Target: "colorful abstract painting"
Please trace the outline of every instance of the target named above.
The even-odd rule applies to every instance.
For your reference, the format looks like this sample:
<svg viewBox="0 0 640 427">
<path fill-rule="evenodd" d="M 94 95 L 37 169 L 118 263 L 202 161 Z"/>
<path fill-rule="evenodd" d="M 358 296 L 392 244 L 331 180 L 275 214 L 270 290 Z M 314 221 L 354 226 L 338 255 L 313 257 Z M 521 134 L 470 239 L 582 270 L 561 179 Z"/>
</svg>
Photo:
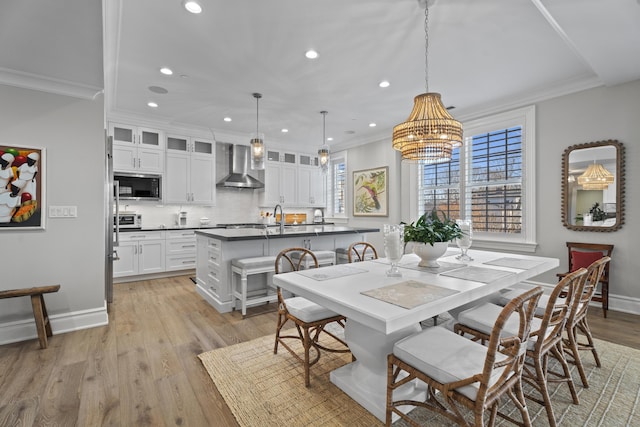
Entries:
<svg viewBox="0 0 640 427">
<path fill-rule="evenodd" d="M 44 202 L 44 149 L 0 144 L 0 230 L 33 229 L 43 229 L 45 216 L 43 212 Z"/>
</svg>

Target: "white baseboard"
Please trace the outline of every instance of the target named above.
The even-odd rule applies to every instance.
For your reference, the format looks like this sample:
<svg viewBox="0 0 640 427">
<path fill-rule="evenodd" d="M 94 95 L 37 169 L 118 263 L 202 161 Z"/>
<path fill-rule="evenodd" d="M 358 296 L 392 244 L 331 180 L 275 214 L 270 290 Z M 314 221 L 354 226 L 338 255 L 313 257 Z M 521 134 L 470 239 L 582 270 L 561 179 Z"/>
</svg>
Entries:
<svg viewBox="0 0 640 427">
<path fill-rule="evenodd" d="M 631 314 L 640 315 L 640 298 L 629 297 L 609 293 L 609 310 L 622 312 Z M 524 283 L 543 287 L 545 293 L 550 293 L 551 289 L 553 289 L 554 284 L 530 281 L 523 282 Z M 592 302 L 590 305 L 601 308 L 601 302 Z"/>
<path fill-rule="evenodd" d="M 103 307 L 99 308 L 60 314 L 50 315 L 49 318 L 52 330 L 54 336 L 60 334 L 95 327 L 107 325 L 108 321 L 107 305 L 105 300 Z M 9 322 L 0 323 L 0 345 L 37 338 L 37 332 L 34 317 L 28 319 Z"/>
</svg>

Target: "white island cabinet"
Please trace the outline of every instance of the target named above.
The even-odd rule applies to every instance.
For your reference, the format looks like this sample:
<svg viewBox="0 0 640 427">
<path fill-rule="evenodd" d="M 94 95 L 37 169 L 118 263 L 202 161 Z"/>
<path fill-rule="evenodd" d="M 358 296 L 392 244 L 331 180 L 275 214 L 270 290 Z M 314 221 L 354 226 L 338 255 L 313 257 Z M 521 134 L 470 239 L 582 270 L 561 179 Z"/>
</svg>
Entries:
<svg viewBox="0 0 640 427">
<path fill-rule="evenodd" d="M 196 291 L 207 301 L 221 313 L 233 310 L 233 280 L 231 270 L 231 261 L 236 258 L 274 256 L 284 249 L 292 247 L 308 247 L 312 250 L 334 250 L 347 247 L 352 243 L 358 241 L 366 241 L 366 233 L 380 231 L 374 228 L 354 228 L 329 225 L 309 226 L 288 227 L 283 235 L 279 235 L 277 227 L 262 229 L 231 229 L 197 230 Z M 267 288 L 266 274 L 248 276 L 248 291 Z"/>
</svg>

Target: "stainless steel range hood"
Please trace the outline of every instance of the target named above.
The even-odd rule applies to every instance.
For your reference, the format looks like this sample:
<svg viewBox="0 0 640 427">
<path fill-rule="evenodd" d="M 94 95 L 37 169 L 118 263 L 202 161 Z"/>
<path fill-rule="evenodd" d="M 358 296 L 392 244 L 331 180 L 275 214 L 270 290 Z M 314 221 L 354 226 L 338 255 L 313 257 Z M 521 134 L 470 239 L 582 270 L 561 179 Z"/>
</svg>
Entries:
<svg viewBox="0 0 640 427">
<path fill-rule="evenodd" d="M 249 175 L 250 155 L 250 147 L 242 145 L 231 145 L 229 148 L 229 174 L 217 183 L 217 187 L 234 188 L 242 188 L 255 189 L 264 188 L 264 184 L 257 179 Z"/>
</svg>

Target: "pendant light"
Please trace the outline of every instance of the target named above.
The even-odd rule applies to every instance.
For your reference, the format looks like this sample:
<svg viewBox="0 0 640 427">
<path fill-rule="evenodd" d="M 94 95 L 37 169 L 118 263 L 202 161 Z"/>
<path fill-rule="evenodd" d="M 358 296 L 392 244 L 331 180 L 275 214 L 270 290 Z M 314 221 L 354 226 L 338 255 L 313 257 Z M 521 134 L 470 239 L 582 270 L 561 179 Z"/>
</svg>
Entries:
<svg viewBox="0 0 640 427">
<path fill-rule="evenodd" d="M 319 165 L 323 173 L 327 173 L 328 171 L 330 156 L 329 148 L 326 144 L 325 125 L 326 115 L 329 113 L 326 111 L 319 112 L 323 115 L 323 145 L 319 148 L 318 152 L 319 160 Z"/>
<path fill-rule="evenodd" d="M 265 170 L 265 155 L 264 138 L 264 134 L 259 132 L 258 107 L 259 99 L 263 96 L 259 93 L 252 93 L 253 96 L 256 100 L 256 132 L 252 137 L 250 142 L 251 148 L 251 170 Z"/>
<path fill-rule="evenodd" d="M 603 190 L 608 188 L 608 186 L 614 182 L 614 176 L 600 164 L 595 162 L 589 165 L 584 173 L 578 177 L 578 184 L 582 186 L 583 189 L 588 190 Z"/>
<path fill-rule="evenodd" d="M 440 94 L 429 92 L 428 81 L 428 0 L 417 0 L 420 4 L 424 3 L 425 11 L 425 93 L 418 95 L 414 98 L 414 108 L 406 121 L 394 127 L 392 141 L 393 148 L 401 152 L 403 161 L 427 163 L 441 163 L 451 161 L 452 149 L 462 146 L 462 125 L 452 117 L 442 103 Z"/>
</svg>

